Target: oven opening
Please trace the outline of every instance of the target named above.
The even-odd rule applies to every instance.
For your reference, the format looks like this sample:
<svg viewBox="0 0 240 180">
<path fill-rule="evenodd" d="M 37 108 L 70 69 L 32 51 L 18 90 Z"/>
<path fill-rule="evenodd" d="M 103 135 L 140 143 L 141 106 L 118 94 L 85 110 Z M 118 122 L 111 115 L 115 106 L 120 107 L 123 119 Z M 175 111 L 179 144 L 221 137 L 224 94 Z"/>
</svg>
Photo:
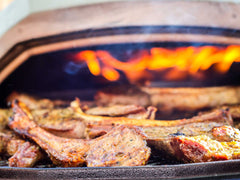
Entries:
<svg viewBox="0 0 240 180">
<path fill-rule="evenodd" d="M 231 42 L 227 43 L 200 41 L 164 41 L 128 42 L 126 37 L 125 42 L 113 43 L 102 42 L 96 45 L 85 45 L 80 47 L 66 48 L 32 55 L 16 68 L 0 85 L 0 108 L 7 108 L 7 101 L 14 92 L 25 94 L 42 99 L 47 98 L 44 105 L 48 107 L 47 111 L 30 109 L 36 116 L 46 118 L 50 123 L 42 125 L 40 120 L 41 127 L 55 135 L 62 137 L 66 135 L 71 138 L 87 138 L 94 140 L 111 132 L 112 128 L 124 122 L 131 126 L 140 126 L 148 137 L 146 141 L 151 150 L 150 158 L 145 162 L 147 166 L 161 167 L 159 165 L 178 165 L 183 166 L 185 162 L 202 162 L 202 158 L 188 157 L 183 157 L 182 152 L 177 157 L 167 152 L 169 147 L 163 139 L 167 137 L 175 140 L 171 143 L 181 142 L 181 137 L 187 136 L 194 137 L 204 131 L 206 137 L 214 127 L 233 124 L 229 112 L 229 105 L 236 105 L 237 110 L 240 100 L 238 96 L 240 81 L 240 45 Z M 72 107 L 79 106 L 86 115 L 77 116 L 77 120 L 81 120 L 90 116 L 92 119 L 86 121 L 84 132 L 75 132 L 76 128 L 83 128 L 74 125 L 76 119 L 70 119 L 72 124 L 66 124 L 63 129 L 59 129 L 53 121 L 56 114 L 51 115 L 51 111 L 61 111 L 61 108 L 66 108 L 77 96 L 81 101 L 75 100 Z M 34 167 L 41 168 L 56 167 L 49 159 L 37 163 Z M 134 114 L 115 114 L 126 107 L 134 108 Z M 226 160 L 225 156 L 219 156 L 214 154 L 209 161 Z M 239 112 L 233 111 L 235 120 L 240 118 Z M 46 46 L 51 44 L 51 39 L 46 38 Z M 49 108 L 49 101 L 58 106 Z M 39 45 L 35 42 L 29 42 L 33 47 Z M 132 119 L 129 122 L 121 119 L 122 117 Z M 195 143 L 193 139 L 186 139 L 186 145 L 190 141 Z M 123 157 L 121 151 L 116 158 Z M 18 54 L 10 58 L 17 59 Z M 205 135 L 202 140 L 207 142 Z M 112 112 L 111 107 L 117 108 Z M 108 120 L 109 116 L 115 120 Z M 80 166 L 87 166 L 86 162 Z M 96 115 L 99 119 L 93 119 Z M 238 127 L 238 121 L 234 127 Z M 16 105 L 22 106 L 15 101 Z M 41 46 L 45 45 L 43 40 Z M 40 111 L 44 112 L 38 116 Z M 65 116 L 62 111 L 60 115 Z M 66 123 L 64 118 L 62 124 Z M 155 133 L 160 132 L 161 136 Z"/>
</svg>

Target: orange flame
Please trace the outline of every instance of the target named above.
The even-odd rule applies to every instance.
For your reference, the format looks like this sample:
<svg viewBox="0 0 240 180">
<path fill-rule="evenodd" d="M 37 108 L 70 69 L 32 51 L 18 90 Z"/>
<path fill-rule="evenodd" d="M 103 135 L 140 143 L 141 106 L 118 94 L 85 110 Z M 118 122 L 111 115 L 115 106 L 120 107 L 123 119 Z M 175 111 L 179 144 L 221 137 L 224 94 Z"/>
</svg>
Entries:
<svg viewBox="0 0 240 180">
<path fill-rule="evenodd" d="M 171 68 L 172 70 L 166 75 L 167 79 L 172 79 L 183 78 L 187 74 L 194 75 L 199 74 L 199 72 L 205 71 L 211 67 L 214 66 L 217 72 L 222 73 L 226 73 L 230 68 L 233 62 L 240 62 L 240 45 L 232 45 L 227 47 L 223 48 L 211 46 L 193 47 L 182 47 L 174 49 L 160 48 L 155 47 L 148 50 L 143 50 L 139 53 L 137 57 L 130 59 L 126 62 L 123 62 L 113 57 L 109 52 L 100 50 L 96 51 L 87 50 L 79 52 L 76 56 L 77 60 L 86 62 L 91 73 L 96 76 L 101 75 L 110 81 L 117 81 L 120 77 L 119 71 L 122 71 L 128 78 L 132 83 L 142 78 L 151 77 L 151 72 L 160 72 L 167 69 Z"/>
</svg>

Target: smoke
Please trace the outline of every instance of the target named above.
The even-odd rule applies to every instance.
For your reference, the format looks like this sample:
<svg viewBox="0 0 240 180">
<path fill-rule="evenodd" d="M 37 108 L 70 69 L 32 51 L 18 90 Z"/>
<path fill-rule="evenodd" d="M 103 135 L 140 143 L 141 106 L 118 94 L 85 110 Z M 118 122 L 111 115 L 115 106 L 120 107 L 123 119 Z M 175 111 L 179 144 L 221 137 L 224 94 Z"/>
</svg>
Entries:
<svg viewBox="0 0 240 180">
<path fill-rule="evenodd" d="M 81 69 L 87 68 L 87 67 L 86 63 L 76 63 L 72 61 L 71 62 L 70 60 L 64 68 L 64 72 L 65 72 L 70 75 L 74 75 L 78 73 Z"/>
</svg>

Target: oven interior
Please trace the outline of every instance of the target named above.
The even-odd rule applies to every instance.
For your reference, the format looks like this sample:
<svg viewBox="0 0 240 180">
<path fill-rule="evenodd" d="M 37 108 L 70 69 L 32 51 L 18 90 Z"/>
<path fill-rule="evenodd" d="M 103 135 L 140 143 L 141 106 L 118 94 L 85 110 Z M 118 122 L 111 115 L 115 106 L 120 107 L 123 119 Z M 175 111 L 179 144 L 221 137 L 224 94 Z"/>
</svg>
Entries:
<svg viewBox="0 0 240 180">
<path fill-rule="evenodd" d="M 1 96 L 1 107 L 5 106 L 5 98 L 13 91 L 23 92 L 51 99 L 59 99 L 70 100 L 76 97 L 78 97 L 83 100 L 93 100 L 94 95 L 97 91 L 107 87 L 137 85 L 155 87 L 200 87 L 223 86 L 235 86 L 240 84 L 240 62 L 233 62 L 227 72 L 220 73 L 215 70 L 213 65 L 199 75 L 184 74 L 182 77 L 180 72 L 176 71 L 176 76 L 168 76 L 172 68 L 166 68 L 157 72 L 151 72 L 151 78 L 142 76 L 132 82 L 121 70 L 117 70 L 119 74 L 119 78 L 115 80 L 108 80 L 100 74 L 98 75 L 94 75 L 90 72 L 86 61 L 78 61 L 77 56 L 79 52 L 90 51 L 105 51 L 118 60 L 122 62 L 126 63 L 133 57 L 142 57 L 141 51 L 149 51 L 153 48 L 163 48 L 169 50 L 176 50 L 176 48 L 188 48 L 186 47 L 198 48 L 211 46 L 224 49 L 230 45 L 222 44 L 191 42 L 148 42 L 146 43 L 124 43 L 92 46 L 88 46 L 79 48 L 74 48 L 51 52 L 32 56 L 22 64 L 12 73 L 6 78 L 0 86 Z M 205 58 L 201 61 L 207 61 Z M 111 61 L 111 59 L 106 60 Z"/>
</svg>

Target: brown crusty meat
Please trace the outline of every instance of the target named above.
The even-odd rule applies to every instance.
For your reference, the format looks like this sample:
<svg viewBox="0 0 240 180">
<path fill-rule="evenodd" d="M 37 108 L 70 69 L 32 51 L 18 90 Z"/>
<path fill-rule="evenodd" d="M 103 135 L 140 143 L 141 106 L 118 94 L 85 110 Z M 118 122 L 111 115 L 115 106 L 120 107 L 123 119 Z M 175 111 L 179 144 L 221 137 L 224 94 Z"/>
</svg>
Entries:
<svg viewBox="0 0 240 180">
<path fill-rule="evenodd" d="M 43 159 L 45 156 L 42 151 L 41 151 L 39 146 L 34 144 L 27 141 L 22 144 L 22 145 L 18 147 L 17 151 L 15 152 L 13 156 L 8 159 L 8 163 L 10 167 L 33 167 L 38 161 Z"/>
<path fill-rule="evenodd" d="M 9 160 L 8 158 L 8 163 L 10 167 L 32 167 L 40 160 L 45 158 L 44 154 L 39 147 L 35 144 L 21 138 L 14 133 L 10 131 L 5 130 L 4 132 L 0 132 L 0 155 L 3 155 L 8 157 L 10 156 Z"/>
<path fill-rule="evenodd" d="M 61 137 L 74 138 L 84 138 L 85 132 L 86 124 L 78 114 L 74 110 L 71 106 L 66 108 L 50 109 L 37 109 L 31 110 L 32 118 L 40 127 L 56 135 Z M 125 112 L 125 117 L 137 119 L 155 119 L 156 108 L 151 106 L 147 108 L 147 110 L 141 107 L 135 106 L 124 106 L 119 112 L 118 110 L 118 115 L 122 114 L 123 116 L 123 111 L 127 112 L 127 115 Z M 12 110 L 6 109 L 0 109 L 0 129 L 6 128 L 8 122 L 8 118 L 12 115 Z M 98 111 L 97 114 L 105 110 L 109 111 L 104 114 L 110 114 L 110 112 L 119 107 L 115 106 L 110 108 L 102 107 L 98 108 L 94 108 L 92 112 Z"/>
<path fill-rule="evenodd" d="M 143 141 L 143 135 L 140 129 L 134 128 L 128 128 L 125 126 L 118 126 L 111 131 L 107 134 L 96 139 L 90 141 L 90 147 L 86 157 L 87 165 L 88 167 L 105 166 L 138 166 L 146 164 L 150 156 L 150 149 L 146 145 L 146 141 Z"/>
<path fill-rule="evenodd" d="M 85 127 L 85 123 L 80 119 L 71 107 L 67 107 L 69 108 L 46 109 L 37 109 L 31 110 L 32 118 L 39 126 L 52 133 L 58 136 L 64 137 L 75 138 L 84 138 Z M 12 110 L 10 109 L 0 109 L 0 130 L 6 129 L 7 127 L 9 117 L 12 116 Z"/>
<path fill-rule="evenodd" d="M 186 111 L 193 111 L 205 108 L 211 108 L 224 105 L 232 105 L 240 103 L 240 87 L 223 86 L 221 87 L 213 87 L 191 88 L 174 88 L 140 87 L 126 87 L 118 88 L 120 87 L 106 89 L 101 91 L 97 92 L 95 99 L 98 104 L 111 104 L 109 105 L 118 104 L 139 104 L 145 107 L 151 105 L 157 107 L 159 111 L 164 113 L 171 112 L 175 110 Z M 117 89 L 123 89 L 120 91 Z"/>
<path fill-rule="evenodd" d="M 17 99 L 22 102 L 26 104 L 27 105 L 29 109 L 50 109 L 55 108 L 68 106 L 69 104 L 69 102 L 68 101 L 56 100 L 52 100 L 44 98 L 45 99 L 36 98 L 38 97 L 33 96 L 23 93 L 16 92 L 12 92 L 7 98 L 7 102 L 11 102 L 16 99 Z"/>
<path fill-rule="evenodd" d="M 202 111 L 198 113 L 199 115 L 208 113 L 214 111 L 218 109 L 228 110 L 232 117 L 232 118 L 237 120 L 240 119 L 240 105 L 238 104 L 234 105 L 230 105 L 220 106 L 212 109 L 208 111 Z"/>
<path fill-rule="evenodd" d="M 78 115 L 78 117 L 82 119 L 85 123 L 92 125 L 105 125 L 103 126 L 110 125 L 112 126 L 117 125 L 129 125 L 143 127 L 168 127 L 184 125 L 194 123 L 210 121 L 219 121 L 215 118 L 217 118 L 221 121 L 223 121 L 232 124 L 232 119 L 228 111 L 220 109 L 215 111 L 208 114 L 205 114 L 188 119 L 170 120 L 151 120 L 141 119 L 143 120 L 132 119 L 124 117 L 111 117 L 99 116 L 89 115 L 85 113 L 81 110 L 81 107 L 79 99 L 77 99 L 71 103 L 71 106 Z"/>
<path fill-rule="evenodd" d="M 109 87 L 103 90 L 97 92 L 95 96 L 95 99 L 98 105 L 103 106 L 120 105 L 137 105 L 145 107 L 150 106 L 151 104 L 150 98 L 148 94 L 142 91 L 139 87 L 135 86 L 116 86 L 112 87 Z"/>
<path fill-rule="evenodd" d="M 31 115 L 24 104 L 17 101 L 12 102 L 14 115 L 12 119 L 9 123 L 9 127 L 19 134 L 27 137 L 31 139 L 37 143 L 41 148 L 45 150 L 50 157 L 53 163 L 59 166 L 68 167 L 79 166 L 83 166 L 85 163 L 89 166 L 136 166 L 145 164 L 148 159 L 150 155 L 150 149 L 146 145 L 143 135 L 134 128 L 132 129 L 122 126 L 117 127 L 111 131 L 107 134 L 99 138 L 93 140 L 71 139 L 63 138 L 55 136 L 52 134 L 47 132 L 38 126 L 35 122 L 30 119 Z"/>
<path fill-rule="evenodd" d="M 86 163 L 84 158 L 85 154 L 89 148 L 88 142 L 84 140 L 80 139 L 70 139 L 58 137 L 51 134 L 41 128 L 32 120 L 32 116 L 30 112 L 24 104 L 18 101 L 14 101 L 12 104 L 13 108 L 13 115 L 12 119 L 9 123 L 9 127 L 19 134 L 27 137 L 31 139 L 37 143 L 49 156 L 54 164 L 60 166 L 67 167 L 82 166 Z"/>
<path fill-rule="evenodd" d="M 48 109 L 41 109 L 33 110 L 31 111 L 32 117 L 33 120 L 42 128 L 43 128 L 49 132 L 61 137 L 74 138 L 84 138 L 85 126 L 85 122 L 82 121 L 82 120 L 75 112 L 72 107 L 68 107 L 68 108 Z"/>
<path fill-rule="evenodd" d="M 156 112 L 157 110 L 155 107 L 151 106 L 148 107 L 146 111 L 145 108 L 141 106 L 135 105 L 113 105 L 111 106 L 100 106 L 91 108 L 85 111 L 86 114 L 92 115 L 105 116 L 109 116 L 113 117 L 118 116 L 130 118 L 139 119 L 155 119 Z"/>
<path fill-rule="evenodd" d="M 221 160 L 240 159 L 240 139 L 239 137 L 240 131 L 230 126 L 221 126 L 213 128 L 209 135 L 189 136 L 185 136 L 183 135 L 170 138 L 171 150 L 168 152 L 173 152 L 173 155 L 180 160 L 187 162 L 205 162 Z"/>
<path fill-rule="evenodd" d="M 109 116 L 113 116 L 111 117 L 118 116 L 122 116 L 130 114 L 134 114 L 146 110 L 142 107 L 137 105 L 114 105 L 110 106 L 100 106 L 91 108 L 85 111 L 86 114 L 94 115 Z"/>
<path fill-rule="evenodd" d="M 12 115 L 12 111 L 9 109 L 0 109 L 0 131 L 1 131 L 5 129 L 6 129 L 8 122 L 8 118 Z"/>
<path fill-rule="evenodd" d="M 232 121 L 231 117 L 227 111 L 223 110 L 216 110 L 216 111 L 206 114 L 200 116 L 196 116 L 190 119 L 177 120 L 171 121 L 171 124 L 165 124 L 169 121 L 157 121 L 157 124 L 152 124 L 152 126 L 147 125 L 138 123 L 142 128 L 147 137 L 147 141 L 149 145 L 154 147 L 160 150 L 167 150 L 166 147 L 169 146 L 168 135 L 171 134 L 184 134 L 188 136 L 192 136 L 196 135 L 207 134 L 214 127 L 226 125 L 232 125 Z M 89 123 L 88 127 L 86 129 L 86 137 L 92 139 L 100 136 L 105 134 L 111 130 L 116 124 L 109 124 L 108 120 L 104 126 L 104 120 L 99 124 L 93 124 Z M 123 121 L 118 124 L 123 124 L 125 123 L 130 125 L 131 124 L 136 126 L 136 122 L 132 122 Z"/>
</svg>

